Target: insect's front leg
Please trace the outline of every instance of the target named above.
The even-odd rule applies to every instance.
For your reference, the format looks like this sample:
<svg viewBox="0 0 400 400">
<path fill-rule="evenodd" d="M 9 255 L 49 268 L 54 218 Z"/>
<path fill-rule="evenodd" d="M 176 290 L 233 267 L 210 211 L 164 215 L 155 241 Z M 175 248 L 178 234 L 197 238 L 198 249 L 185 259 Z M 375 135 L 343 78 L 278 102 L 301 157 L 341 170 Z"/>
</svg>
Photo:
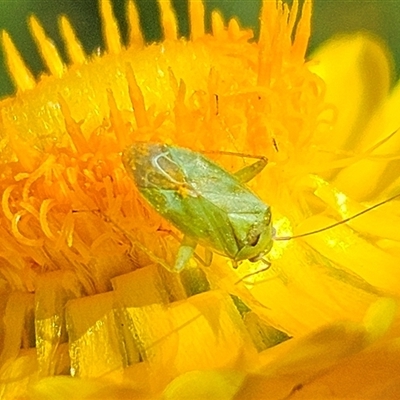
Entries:
<svg viewBox="0 0 400 400">
<path fill-rule="evenodd" d="M 179 272 L 183 270 L 189 261 L 192 256 L 199 262 L 203 265 L 207 267 L 211 265 L 213 257 L 212 251 L 206 248 L 205 251 L 205 257 L 204 259 L 194 252 L 197 245 L 197 242 L 188 236 L 184 236 L 184 237 L 179 248 L 174 267 L 174 272 Z"/>
<path fill-rule="evenodd" d="M 185 235 L 183 239 L 179 248 L 175 262 L 174 269 L 175 272 L 179 272 L 183 270 L 188 263 L 191 258 L 193 257 L 195 249 L 197 245 L 197 242 L 191 238 Z"/>
</svg>

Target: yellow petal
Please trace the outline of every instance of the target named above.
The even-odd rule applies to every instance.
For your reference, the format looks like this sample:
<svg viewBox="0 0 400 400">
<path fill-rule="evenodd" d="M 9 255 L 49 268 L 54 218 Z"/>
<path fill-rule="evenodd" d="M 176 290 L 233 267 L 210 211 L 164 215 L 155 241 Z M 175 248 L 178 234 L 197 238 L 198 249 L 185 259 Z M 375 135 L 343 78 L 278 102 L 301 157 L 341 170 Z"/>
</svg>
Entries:
<svg viewBox="0 0 400 400">
<path fill-rule="evenodd" d="M 339 37 L 330 40 L 312 55 L 314 65 L 310 68 L 326 82 L 326 101 L 333 104 L 337 110 L 337 121 L 334 131 L 330 133 L 327 148 L 333 151 L 337 149 L 357 150 L 359 139 L 371 115 L 387 97 L 390 83 L 390 68 L 389 57 L 386 49 L 381 42 L 365 34 L 359 34 Z"/>
<path fill-rule="evenodd" d="M 204 399 L 215 400 L 231 400 L 239 388 L 244 378 L 244 374 L 237 371 L 193 371 L 180 376 L 167 386 L 162 397 L 163 400 L 189 400 L 196 399 L 200 400 Z"/>
<path fill-rule="evenodd" d="M 266 398 L 271 399 L 283 399 L 292 396 L 303 399 L 354 398 L 374 398 L 366 396 L 360 393 L 378 393 L 387 386 L 388 381 L 378 383 L 376 377 L 370 381 L 361 376 L 366 369 L 371 374 L 373 370 L 395 382 L 396 373 L 392 369 L 394 365 L 400 365 L 397 360 L 392 364 L 381 364 L 377 367 L 374 363 L 374 357 L 384 360 L 385 355 L 377 357 L 378 348 L 385 349 L 386 356 L 392 360 L 393 353 L 398 354 L 400 349 L 398 339 L 391 342 L 378 343 L 371 348 L 366 347 L 389 330 L 396 312 L 396 304 L 390 299 L 384 299 L 375 303 L 368 312 L 364 323 L 355 324 L 349 323 L 337 323 L 327 326 L 300 339 L 294 339 L 261 354 L 261 359 L 264 359 L 263 366 L 257 374 L 249 374 L 245 379 L 241 388 L 235 396 L 237 400 Z M 393 351 L 390 355 L 386 353 L 390 347 Z M 351 363 L 359 367 L 347 367 Z M 360 360 L 366 362 L 365 366 L 361 365 Z M 363 380 L 364 388 L 358 383 Z M 351 380 L 356 380 L 357 384 L 352 384 Z M 370 334 L 372 329 L 377 334 Z"/>
<path fill-rule="evenodd" d="M 397 193 L 400 163 L 399 157 L 400 147 L 400 115 L 398 111 L 400 104 L 400 84 L 398 83 L 381 107 L 377 108 L 372 115 L 367 127 L 359 137 L 359 148 L 360 154 L 381 142 L 371 153 L 340 171 L 335 181 L 340 188 L 351 196 L 357 199 L 369 199 L 386 192 L 393 190 Z M 355 184 L 362 181 L 363 185 Z"/>
</svg>

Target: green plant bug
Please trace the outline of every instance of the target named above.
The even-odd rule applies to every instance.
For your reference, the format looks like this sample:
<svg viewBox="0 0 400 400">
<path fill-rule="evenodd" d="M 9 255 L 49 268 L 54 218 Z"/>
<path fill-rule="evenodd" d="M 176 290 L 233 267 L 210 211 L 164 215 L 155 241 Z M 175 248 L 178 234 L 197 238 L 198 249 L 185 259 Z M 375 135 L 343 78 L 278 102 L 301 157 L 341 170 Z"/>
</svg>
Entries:
<svg viewBox="0 0 400 400">
<path fill-rule="evenodd" d="M 271 221 L 271 208 L 243 184 L 248 181 L 262 170 L 267 164 L 266 158 L 261 157 L 257 162 L 233 174 L 228 172 L 202 154 L 187 149 L 165 144 L 140 142 L 130 146 L 123 154 L 123 162 L 127 171 L 134 181 L 139 191 L 157 212 L 179 229 L 184 235 L 173 270 L 177 272 L 181 271 L 193 255 L 197 243 L 230 258 L 235 268 L 242 260 L 259 261 L 272 249 L 274 231 Z"/>
<path fill-rule="evenodd" d="M 400 196 L 398 194 L 356 214 L 333 224 L 314 231 L 292 236 L 276 237 L 272 224 L 270 207 L 261 200 L 258 196 L 244 185 L 267 166 L 267 159 L 261 156 L 257 162 L 232 174 L 200 153 L 187 149 L 160 143 L 137 142 L 126 149 L 122 158 L 127 172 L 133 179 L 139 191 L 158 213 L 170 222 L 184 234 L 176 259 L 173 271 L 180 272 L 186 265 L 192 256 L 198 243 L 209 249 L 230 259 L 236 269 L 239 262 L 246 260 L 253 262 L 262 260 L 269 266 L 269 262 L 262 258 L 271 251 L 274 240 L 289 240 L 316 234 L 356 218 Z M 207 264 L 211 264 L 211 254 Z"/>
</svg>

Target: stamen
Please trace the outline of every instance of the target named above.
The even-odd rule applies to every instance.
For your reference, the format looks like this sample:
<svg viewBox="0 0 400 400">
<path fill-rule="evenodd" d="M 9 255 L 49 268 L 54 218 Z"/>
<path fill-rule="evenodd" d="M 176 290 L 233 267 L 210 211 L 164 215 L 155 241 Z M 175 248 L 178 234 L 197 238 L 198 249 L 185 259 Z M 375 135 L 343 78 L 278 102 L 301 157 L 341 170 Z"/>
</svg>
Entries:
<svg viewBox="0 0 400 400">
<path fill-rule="evenodd" d="M 22 197 L 24 202 L 29 202 L 29 194 L 30 188 L 34 182 L 46 173 L 52 166 L 55 162 L 55 157 L 52 155 L 50 155 L 35 171 L 31 173 L 29 177 L 26 181 L 24 185 L 22 193 Z"/>
<path fill-rule="evenodd" d="M 24 91 L 32 89 L 36 86 L 35 80 L 31 72 L 25 63 L 20 54 L 9 35 L 6 31 L 2 31 L 2 46 L 4 50 L 8 70 L 15 85 L 18 90 Z"/>
<path fill-rule="evenodd" d="M 66 16 L 61 16 L 60 21 L 59 19 L 60 28 L 66 47 L 67 52 L 70 60 L 73 64 L 80 64 L 84 63 L 86 59 L 86 55 L 82 45 L 78 39 L 74 30 L 69 20 Z"/>
<path fill-rule="evenodd" d="M 64 64 L 55 45 L 46 35 L 43 28 L 35 16 L 31 16 L 29 20 L 30 27 L 32 34 L 43 60 L 47 67 L 49 71 L 53 76 L 60 77 L 64 74 Z"/>
<path fill-rule="evenodd" d="M 204 21 L 204 5 L 202 0 L 189 0 L 189 13 L 191 36 L 190 36 L 192 41 L 202 37 L 204 37 L 205 32 Z"/>
<path fill-rule="evenodd" d="M 143 36 L 142 34 L 142 30 L 140 26 L 140 22 L 139 15 L 137 9 L 133 0 L 129 0 L 127 4 L 127 11 L 129 31 L 128 35 L 129 37 L 129 46 L 143 46 L 144 42 Z"/>
<path fill-rule="evenodd" d="M 143 93 L 137 83 L 132 67 L 128 64 L 126 70 L 126 75 L 128 82 L 129 95 L 132 103 L 133 109 L 135 115 L 136 123 L 138 128 L 149 126 L 145 105 Z"/>
<path fill-rule="evenodd" d="M 64 118 L 65 128 L 66 126 L 66 131 L 70 137 L 73 145 L 78 153 L 83 154 L 90 151 L 87 141 L 83 133 L 79 124 L 72 118 L 69 106 L 68 105 L 64 98 L 60 94 L 59 98 L 59 102 L 62 114 Z"/>
<path fill-rule="evenodd" d="M 11 227 L 12 233 L 19 242 L 30 247 L 41 247 L 43 244 L 43 239 L 31 239 L 24 236 L 20 231 L 18 227 L 18 224 L 22 217 L 23 216 L 27 214 L 26 210 L 21 210 L 14 215 L 12 221 L 12 225 Z"/>
<path fill-rule="evenodd" d="M 295 37 L 293 45 L 293 54 L 296 60 L 304 60 L 306 52 L 311 33 L 311 24 L 312 4 L 311 0 L 305 0 L 303 5 L 301 17 L 297 25 Z"/>
<path fill-rule="evenodd" d="M 103 32 L 103 36 L 106 47 L 108 53 L 113 54 L 119 54 L 122 48 L 120 34 L 118 25 L 111 6 L 110 0 L 101 0 L 100 5 L 100 13 L 102 22 Z"/>
<path fill-rule="evenodd" d="M 162 28 L 164 36 L 164 39 L 169 40 L 177 40 L 177 23 L 176 16 L 172 7 L 171 6 L 170 0 L 159 0 L 158 3 L 160 8 L 161 14 L 161 20 Z"/>
<path fill-rule="evenodd" d="M 110 109 L 110 119 L 113 130 L 116 136 L 117 142 L 121 148 L 121 150 L 127 147 L 130 142 L 126 133 L 126 128 L 125 123 L 117 106 L 115 98 L 112 91 L 108 88 L 107 93 L 108 104 Z"/>
<path fill-rule="evenodd" d="M 213 36 L 217 39 L 222 39 L 224 31 L 225 31 L 224 21 L 221 14 L 217 11 L 213 11 L 211 16 L 212 26 L 212 32 Z"/>
<path fill-rule="evenodd" d="M 48 214 L 52 207 L 56 205 L 56 201 L 53 199 L 45 199 L 41 204 L 40 208 L 39 219 L 40 224 L 44 234 L 51 240 L 55 241 L 57 239 L 56 238 L 53 234 L 50 229 L 48 217 Z"/>
<path fill-rule="evenodd" d="M 240 27 L 237 20 L 234 18 L 233 18 L 229 20 L 228 26 L 228 30 L 229 38 L 234 41 L 235 40 L 236 40 L 241 37 L 241 32 Z"/>
<path fill-rule="evenodd" d="M 18 186 L 16 185 L 9 185 L 4 191 L 2 197 L 2 210 L 7 219 L 11 221 L 13 219 L 14 215 L 11 210 L 10 207 L 9 200 L 12 190 Z"/>
<path fill-rule="evenodd" d="M 288 30 L 289 37 L 293 36 L 294 28 L 298 12 L 298 8 L 299 4 L 298 5 L 298 0 L 294 0 L 292 4 L 292 5 L 291 9 L 289 13 Z M 287 4 L 284 5 L 287 7 Z"/>
</svg>

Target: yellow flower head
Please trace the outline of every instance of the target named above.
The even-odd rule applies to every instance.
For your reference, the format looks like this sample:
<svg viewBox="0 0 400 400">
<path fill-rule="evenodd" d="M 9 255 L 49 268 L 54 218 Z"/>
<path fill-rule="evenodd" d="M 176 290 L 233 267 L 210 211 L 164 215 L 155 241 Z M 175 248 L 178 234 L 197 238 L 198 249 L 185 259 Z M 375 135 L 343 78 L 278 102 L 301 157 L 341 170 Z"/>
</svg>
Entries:
<svg viewBox="0 0 400 400">
<path fill-rule="evenodd" d="M 35 17 L 30 18 L 30 28 L 49 72 L 36 81 L 6 31 L 1 35 L 7 63 L 18 92 L 0 102 L 0 236 L 0 285 L 2 297 L 0 335 L 0 382 L 4 396 L 24 398 L 189 398 L 234 399 L 287 398 L 298 393 L 306 398 L 368 394 L 373 396 L 388 392 L 393 373 L 385 370 L 381 379 L 364 379 L 364 385 L 343 384 L 339 378 L 344 374 L 355 379 L 369 359 L 382 366 L 382 348 L 396 367 L 398 328 L 389 329 L 394 319 L 398 321 L 400 220 L 395 200 L 346 223 L 296 240 L 275 242 L 269 256 L 270 268 L 259 262 L 244 261 L 236 271 L 225 254 L 215 255 L 209 268 L 199 261 L 209 253 L 200 246 L 182 273 L 171 272 L 183 234 L 144 200 L 123 165 L 121 154 L 132 142 L 156 142 L 188 148 L 208 156 L 232 174 L 252 162 L 250 157 L 266 157 L 269 163 L 248 186 L 271 208 L 277 239 L 323 229 L 367 209 L 360 201 L 378 202 L 396 194 L 400 136 L 396 131 L 400 123 L 392 115 L 398 98 L 397 91 L 387 103 L 384 79 L 374 93 L 380 94 L 367 115 L 361 111 L 366 82 L 359 73 L 359 59 L 378 60 L 385 78 L 385 57 L 380 45 L 365 35 L 333 41 L 305 62 L 310 31 L 311 1 L 294 1 L 291 9 L 281 1 L 263 1 L 258 40 L 235 19 L 225 22 L 221 13 L 212 12 L 212 33 L 205 33 L 203 1 L 189 0 L 190 39 L 178 38 L 176 17 L 169 1 L 159 1 L 164 39 L 161 43 L 144 44 L 135 4 L 128 0 L 129 41 L 124 47 L 109 0 L 100 0 L 105 52 L 87 57 L 67 17 L 59 21 L 70 62 L 67 66 Z M 346 81 L 348 70 L 338 70 L 336 60 L 347 54 L 351 79 Z M 190 196 L 190 190 L 181 184 L 176 196 Z M 222 239 L 227 228 L 215 222 Z M 345 358 L 353 368 L 349 373 L 343 365 Z M 346 94 L 351 86 L 356 95 Z M 369 73 L 367 61 L 362 66 Z"/>
</svg>

